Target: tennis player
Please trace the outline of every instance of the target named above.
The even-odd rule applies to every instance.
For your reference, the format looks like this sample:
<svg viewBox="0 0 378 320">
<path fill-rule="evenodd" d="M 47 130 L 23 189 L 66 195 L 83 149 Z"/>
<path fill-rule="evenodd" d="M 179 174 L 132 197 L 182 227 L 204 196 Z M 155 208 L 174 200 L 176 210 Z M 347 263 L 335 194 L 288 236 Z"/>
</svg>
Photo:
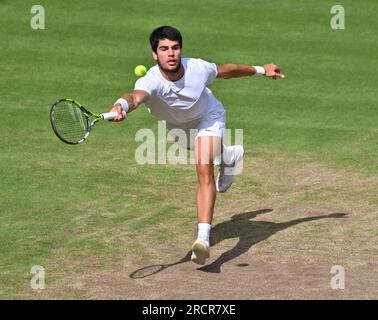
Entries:
<svg viewBox="0 0 378 320">
<path fill-rule="evenodd" d="M 196 199 L 198 216 L 198 237 L 192 246 L 192 251 L 191 261 L 203 265 L 210 254 L 209 243 L 210 232 L 216 196 L 216 192 L 225 192 L 232 185 L 237 166 L 243 158 L 244 150 L 242 145 L 227 146 L 223 145 L 223 138 L 226 125 L 226 113 L 222 103 L 217 100 L 208 87 L 217 78 L 227 79 L 246 76 L 261 75 L 275 79 L 284 77 L 279 67 L 274 64 L 266 64 L 262 66 L 252 66 L 244 64 L 214 64 L 201 59 L 181 58 L 182 42 L 182 36 L 178 30 L 169 26 L 162 26 L 152 31 L 150 38 L 153 58 L 158 64 L 149 69 L 145 76 L 138 79 L 132 92 L 123 94 L 115 103 L 111 111 L 117 111 L 118 115 L 115 121 L 123 121 L 127 115 L 144 102 L 150 110 L 151 114 L 166 122 L 167 128 L 171 130 L 177 128 L 184 130 L 187 134 L 185 143 L 181 139 L 181 147 L 193 150 L 195 154 L 196 171 L 198 179 L 198 186 Z M 214 165 L 219 166 L 219 172 L 215 181 L 214 177 Z"/>
</svg>

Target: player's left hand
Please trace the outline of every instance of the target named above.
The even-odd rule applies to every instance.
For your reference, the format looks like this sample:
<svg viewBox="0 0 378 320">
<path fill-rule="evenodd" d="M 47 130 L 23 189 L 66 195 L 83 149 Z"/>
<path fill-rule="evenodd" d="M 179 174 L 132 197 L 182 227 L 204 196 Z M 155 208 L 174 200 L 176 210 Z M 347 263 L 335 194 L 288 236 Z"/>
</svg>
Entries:
<svg viewBox="0 0 378 320">
<path fill-rule="evenodd" d="M 266 77 L 270 77 L 274 79 L 275 80 L 278 78 L 285 78 L 285 75 L 281 73 L 281 68 L 278 66 L 274 64 L 265 64 L 263 66 L 265 70 L 265 75 Z"/>
</svg>

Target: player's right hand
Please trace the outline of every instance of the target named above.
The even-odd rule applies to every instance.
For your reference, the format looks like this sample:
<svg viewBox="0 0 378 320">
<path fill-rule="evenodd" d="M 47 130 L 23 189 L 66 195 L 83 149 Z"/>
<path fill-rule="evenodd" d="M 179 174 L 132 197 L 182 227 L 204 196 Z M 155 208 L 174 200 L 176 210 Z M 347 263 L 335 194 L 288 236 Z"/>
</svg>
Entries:
<svg viewBox="0 0 378 320">
<path fill-rule="evenodd" d="M 111 112 L 116 112 L 118 113 L 117 117 L 110 121 L 117 121 L 115 122 L 123 121 L 126 117 L 127 113 L 123 110 L 121 105 L 118 103 L 114 105 L 110 111 Z"/>
</svg>

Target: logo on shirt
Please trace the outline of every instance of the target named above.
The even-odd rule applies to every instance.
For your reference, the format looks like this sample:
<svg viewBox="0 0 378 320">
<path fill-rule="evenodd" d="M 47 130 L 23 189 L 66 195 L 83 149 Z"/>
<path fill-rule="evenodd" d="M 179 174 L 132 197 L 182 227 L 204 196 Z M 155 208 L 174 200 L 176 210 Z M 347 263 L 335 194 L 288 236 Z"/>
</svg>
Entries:
<svg viewBox="0 0 378 320">
<path fill-rule="evenodd" d="M 177 89 L 171 88 L 171 89 L 174 93 L 178 94 L 183 88 Z"/>
</svg>

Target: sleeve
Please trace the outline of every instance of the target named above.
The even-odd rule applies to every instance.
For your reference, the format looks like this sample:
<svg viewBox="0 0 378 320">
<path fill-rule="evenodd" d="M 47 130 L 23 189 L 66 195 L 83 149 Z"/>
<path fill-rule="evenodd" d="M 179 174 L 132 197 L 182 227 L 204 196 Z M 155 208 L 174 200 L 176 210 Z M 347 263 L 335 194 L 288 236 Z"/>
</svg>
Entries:
<svg viewBox="0 0 378 320">
<path fill-rule="evenodd" d="M 210 85 L 216 77 L 218 73 L 217 67 L 215 63 L 211 63 L 206 61 L 202 59 L 197 59 L 200 66 L 206 76 L 206 85 Z"/>
<path fill-rule="evenodd" d="M 143 77 L 139 78 L 135 83 L 134 88 L 134 90 L 141 90 L 145 91 L 151 96 L 156 95 L 158 91 L 159 87 L 159 83 L 152 77 L 147 74 Z"/>
</svg>

